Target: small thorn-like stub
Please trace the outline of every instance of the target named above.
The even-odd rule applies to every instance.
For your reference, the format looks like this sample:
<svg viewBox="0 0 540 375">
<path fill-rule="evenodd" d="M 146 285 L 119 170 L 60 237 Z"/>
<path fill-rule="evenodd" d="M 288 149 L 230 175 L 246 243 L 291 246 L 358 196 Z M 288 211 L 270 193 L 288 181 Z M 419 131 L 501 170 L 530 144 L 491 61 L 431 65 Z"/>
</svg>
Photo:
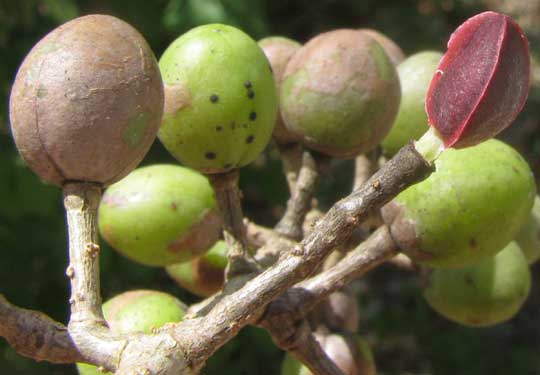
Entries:
<svg viewBox="0 0 540 375">
<path fill-rule="evenodd" d="M 107 371 L 103 366 L 99 366 L 98 368 L 97 366 L 97 371 L 101 373 L 106 373 Z"/>
<path fill-rule="evenodd" d="M 71 279 L 73 279 L 75 276 L 75 271 L 73 267 L 71 265 L 67 267 L 66 272 L 66 276 Z"/>
<path fill-rule="evenodd" d="M 292 250 L 292 254 L 295 256 L 303 256 L 304 252 L 304 248 L 300 245 L 296 245 Z"/>
<path fill-rule="evenodd" d="M 358 218 L 354 216 L 350 216 L 346 218 L 346 220 L 347 224 L 352 225 L 353 225 L 353 226 L 358 224 Z"/>
<path fill-rule="evenodd" d="M 381 184 L 379 180 L 375 180 L 374 182 L 373 180 L 372 187 L 376 190 L 380 190 L 381 186 Z"/>
<path fill-rule="evenodd" d="M 519 25 L 506 15 L 489 11 L 477 15 L 464 22 L 452 35 L 448 43 L 448 49 L 439 64 L 431 82 L 426 97 L 426 109 L 429 125 L 435 128 L 441 134 L 445 147 L 463 148 L 475 145 L 493 137 L 512 123 L 523 107 L 529 93 L 530 62 L 529 45 L 527 39 Z"/>
<path fill-rule="evenodd" d="M 89 243 L 85 245 L 85 250 L 91 257 L 95 257 L 99 254 L 100 248 L 100 246 L 94 243 Z"/>
</svg>

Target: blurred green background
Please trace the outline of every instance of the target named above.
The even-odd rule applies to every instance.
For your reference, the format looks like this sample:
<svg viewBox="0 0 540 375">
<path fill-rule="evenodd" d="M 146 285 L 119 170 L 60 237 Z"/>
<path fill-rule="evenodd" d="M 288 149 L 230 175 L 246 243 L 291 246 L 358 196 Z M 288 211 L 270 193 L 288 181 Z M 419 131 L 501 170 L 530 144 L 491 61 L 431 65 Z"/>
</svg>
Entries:
<svg viewBox="0 0 540 375">
<path fill-rule="evenodd" d="M 64 273 L 66 266 L 66 237 L 60 192 L 57 188 L 44 185 L 23 164 L 19 158 L 9 132 L 7 105 L 10 87 L 18 66 L 33 44 L 54 27 L 76 16 L 92 13 L 102 13 L 114 15 L 132 24 L 146 37 L 158 57 L 172 40 L 195 25 L 217 22 L 238 26 L 256 39 L 271 35 L 284 35 L 303 42 L 320 32 L 342 27 L 367 27 L 381 30 L 396 41 L 408 54 L 427 48 L 443 50 L 451 31 L 466 18 L 484 9 L 495 9 L 510 13 L 526 28 L 536 61 L 540 31 L 540 1 L 450 0 L 202 0 L 0 0 L 0 227 L 0 292 L 18 306 L 42 310 L 59 321 L 66 322 L 68 311 L 68 283 Z M 354 284 L 361 308 L 361 332 L 372 345 L 380 374 L 540 374 L 540 301 L 538 267 L 534 267 L 534 283 L 530 298 L 518 316 L 508 323 L 486 329 L 464 328 L 444 320 L 432 312 L 420 296 L 419 282 L 415 277 L 385 266 Z M 242 171 L 241 183 L 245 194 L 244 203 L 247 215 L 263 224 L 273 225 L 283 210 L 287 197 L 287 190 L 276 153 L 270 150 L 254 164 Z M 278 374 L 283 353 L 274 347 L 267 335 L 260 330 L 248 328 L 213 357 L 204 372 L 208 374 Z M 102 289 L 105 300 L 125 290 L 140 288 L 155 288 L 173 293 L 188 303 L 195 299 L 174 285 L 163 270 L 139 266 L 119 257 L 105 246 L 102 255 Z M 514 145 L 528 159 L 537 177 L 540 172 L 539 94 L 537 65 L 533 65 L 533 88 L 526 109 L 517 120 L 518 124 L 503 134 L 502 138 Z M 0 374 L 76 374 L 74 366 L 61 366 L 35 362 L 19 356 L 0 338 Z M 351 161 L 335 162 L 335 171 L 322 182 L 319 197 L 324 207 L 345 194 L 351 183 Z M 157 141 L 143 163 L 174 162 Z"/>
</svg>

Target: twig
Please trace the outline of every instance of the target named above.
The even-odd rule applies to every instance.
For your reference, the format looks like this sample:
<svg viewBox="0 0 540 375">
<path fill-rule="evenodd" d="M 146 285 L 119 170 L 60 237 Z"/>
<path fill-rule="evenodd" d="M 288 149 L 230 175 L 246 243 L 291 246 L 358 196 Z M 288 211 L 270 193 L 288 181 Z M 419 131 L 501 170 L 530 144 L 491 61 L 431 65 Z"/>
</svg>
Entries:
<svg viewBox="0 0 540 375">
<path fill-rule="evenodd" d="M 55 363 L 71 363 L 84 360 L 73 343 L 65 326 L 40 312 L 24 309 L 16 307 L 7 301 L 2 294 L 0 296 L 0 336 L 5 338 L 10 345 L 19 353 L 39 361 L 44 360 Z"/>
<path fill-rule="evenodd" d="M 226 271 L 226 281 L 238 275 L 246 274 L 258 271 L 258 266 L 249 252 L 247 246 L 246 229 L 243 222 L 243 213 L 240 201 L 240 191 L 238 187 L 239 171 L 236 169 L 230 172 L 210 175 L 209 179 L 215 191 L 219 209 L 223 219 L 223 230 L 224 238 L 228 246 L 228 265 Z"/>
<path fill-rule="evenodd" d="M 288 200 L 286 212 L 275 228 L 276 232 L 284 236 L 294 240 L 301 240 L 303 236 L 303 230 L 302 226 L 306 215 L 311 207 L 311 203 L 317 183 L 318 177 L 317 165 L 313 157 L 308 150 L 303 152 L 302 161 L 302 165 L 300 169 L 294 190 L 290 199 Z"/>
<path fill-rule="evenodd" d="M 374 210 L 379 208 L 407 187 L 424 179 L 430 174 L 432 168 L 416 151 L 413 145 L 409 144 L 403 148 L 363 186 L 347 197 L 334 205 L 317 225 L 316 230 L 299 245 L 295 247 L 272 266 L 245 284 L 242 288 L 220 300 L 205 317 L 182 322 L 178 326 L 179 334 L 183 325 L 197 329 L 200 334 L 195 338 L 186 338 L 190 351 L 192 363 L 196 369 L 220 347 L 237 334 L 241 328 L 258 320 L 267 304 L 276 298 L 287 289 L 305 278 L 317 268 L 330 251 L 345 242 L 356 226 Z"/>
<path fill-rule="evenodd" d="M 70 263 L 65 273 L 71 281 L 71 296 L 70 300 L 71 308 L 70 324 L 82 324 L 107 326 L 102 315 L 99 273 L 99 246 L 97 242 L 97 211 L 102 191 L 101 186 L 88 183 L 70 183 L 63 186 L 64 204 L 66 212 L 69 235 L 69 255 Z"/>
<path fill-rule="evenodd" d="M 272 312 L 268 315 L 272 318 L 263 318 L 259 325 L 270 333 L 275 344 L 280 348 L 289 352 L 298 360 L 307 366 L 314 375 L 344 375 L 341 371 L 326 354 L 312 333 L 307 320 L 296 320 L 291 313 L 288 305 L 283 298 L 277 301 L 280 301 L 272 305 Z"/>
<path fill-rule="evenodd" d="M 410 259 L 407 255 L 400 253 L 393 257 L 388 260 L 387 262 L 397 267 L 406 271 L 413 272 L 418 272 L 420 271 L 420 267 Z"/>
<path fill-rule="evenodd" d="M 294 287 L 305 291 L 304 295 L 310 298 L 304 298 L 299 306 L 302 311 L 301 317 L 306 314 L 323 298 L 340 289 L 363 274 L 388 260 L 393 257 L 398 253 L 398 248 L 391 236 L 388 227 L 384 226 L 377 230 L 364 242 L 355 249 L 351 251 L 340 261 L 333 267 L 309 279 L 303 281 Z"/>
<path fill-rule="evenodd" d="M 254 222 L 244 218 L 244 223 L 246 230 L 247 241 L 249 245 L 254 247 L 259 248 L 263 246 L 268 242 L 277 239 L 278 235 L 273 229 L 262 226 Z"/>
</svg>

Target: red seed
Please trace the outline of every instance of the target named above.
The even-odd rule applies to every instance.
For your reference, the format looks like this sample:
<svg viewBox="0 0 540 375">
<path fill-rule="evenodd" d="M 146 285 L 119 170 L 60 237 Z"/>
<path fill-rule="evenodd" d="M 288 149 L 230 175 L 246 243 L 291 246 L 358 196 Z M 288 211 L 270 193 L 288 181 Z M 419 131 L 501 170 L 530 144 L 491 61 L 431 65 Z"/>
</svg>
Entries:
<svg viewBox="0 0 540 375">
<path fill-rule="evenodd" d="M 511 124 L 523 107 L 529 91 L 530 64 L 529 47 L 527 39 L 519 25 L 508 16 L 492 12 L 484 12 L 469 19 L 452 34 L 448 43 L 448 50 L 441 60 L 429 88 L 426 98 L 426 109 L 429 124 L 437 129 L 442 136 L 445 147 L 463 148 L 477 144 L 493 137 Z"/>
</svg>

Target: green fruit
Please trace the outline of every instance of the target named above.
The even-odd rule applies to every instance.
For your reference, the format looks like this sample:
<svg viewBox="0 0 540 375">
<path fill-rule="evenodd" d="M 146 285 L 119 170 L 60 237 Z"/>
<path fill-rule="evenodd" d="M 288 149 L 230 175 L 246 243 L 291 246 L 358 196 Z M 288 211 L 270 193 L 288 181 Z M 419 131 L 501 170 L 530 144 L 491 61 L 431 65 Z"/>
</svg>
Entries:
<svg viewBox="0 0 540 375">
<path fill-rule="evenodd" d="M 391 39 L 385 35 L 375 30 L 371 29 L 358 29 L 363 32 L 366 33 L 377 41 L 383 48 L 394 65 L 397 66 L 405 59 L 405 54 L 397 44 Z"/>
<path fill-rule="evenodd" d="M 180 161 L 190 167 L 206 173 L 219 173 L 243 166 L 253 161 L 269 142 L 277 115 L 277 94 L 269 62 L 256 42 L 243 32 L 233 27 L 219 24 L 210 24 L 193 29 L 178 38 L 167 48 L 159 63 L 165 86 L 165 111 L 162 126 L 158 135 L 165 147 Z"/>
<path fill-rule="evenodd" d="M 315 333 L 314 335 L 330 359 L 332 359 L 345 375 L 376 375 L 376 369 L 374 359 L 370 349 L 366 342 L 359 335 L 339 334 L 327 334 Z M 311 373 L 308 368 L 298 361 L 291 354 L 286 354 L 281 369 L 281 375 L 310 375 Z"/>
<path fill-rule="evenodd" d="M 531 278 L 527 262 L 520 248 L 515 242 L 512 242 L 495 256 L 487 259 L 476 265 L 458 269 L 441 269 L 433 270 L 427 281 L 427 286 L 424 292 L 424 296 L 432 308 L 445 317 L 458 323 L 469 326 L 488 326 L 503 322 L 514 316 L 519 310 L 529 294 Z"/>
<path fill-rule="evenodd" d="M 117 251 L 136 262 L 152 266 L 164 266 L 192 259 L 208 249 L 218 240 L 221 230 L 221 221 L 217 211 L 214 193 L 207 179 L 199 173 L 183 167 L 172 165 L 155 165 L 137 169 L 117 183 L 110 186 L 105 192 L 99 208 L 99 230 L 104 239 Z"/>
<path fill-rule="evenodd" d="M 281 87 L 282 80 L 287 64 L 291 58 L 300 48 L 301 44 L 293 40 L 282 37 L 276 36 L 262 39 L 258 42 L 270 63 L 271 64 L 278 94 Z M 296 137 L 287 130 L 283 121 L 281 114 L 278 114 L 273 133 L 273 137 L 277 143 L 282 144 L 291 143 L 297 141 Z"/>
<path fill-rule="evenodd" d="M 200 257 L 190 261 L 176 264 L 166 267 L 166 270 L 170 277 L 174 279 L 178 285 L 194 294 L 203 297 L 211 296 L 222 288 L 224 280 L 224 271 L 227 265 L 227 247 L 225 241 L 218 241 L 210 250 Z"/>
<path fill-rule="evenodd" d="M 439 62 L 443 55 L 441 52 L 433 51 L 425 51 L 410 56 L 397 67 L 401 85 L 401 101 L 397 117 L 390 131 L 381 144 L 383 150 L 386 155 L 390 156 L 394 155 L 397 151 L 411 140 L 417 139 L 428 130 L 428 124 L 427 115 L 425 109 L 425 98 L 430 83 Z"/>
<path fill-rule="evenodd" d="M 384 137 L 390 129 L 398 110 L 400 98 L 400 87 L 396 69 L 382 47 L 371 37 L 362 31 L 346 29 L 341 29 L 318 35 L 302 47 L 290 60 L 284 74 L 280 95 L 281 113 L 288 130 L 310 147 L 330 156 L 348 158 L 373 149 Z"/>
<path fill-rule="evenodd" d="M 103 314 L 112 332 L 126 334 L 139 332 L 149 334 L 156 328 L 160 327 L 167 323 L 172 323 L 181 321 L 185 314 L 187 307 L 180 301 L 174 297 L 168 294 L 156 291 L 146 290 L 136 290 L 123 293 L 116 296 L 103 304 Z M 80 375 L 98 375 L 103 373 L 98 371 L 96 367 L 92 365 L 79 363 L 77 367 Z"/>
<path fill-rule="evenodd" d="M 400 248 L 415 261 L 433 267 L 461 267 L 474 264 L 492 255 L 511 241 L 528 218 L 534 199 L 536 189 L 532 173 L 526 161 L 511 147 L 497 140 L 491 140 L 476 146 L 460 150 L 449 149 L 442 154 L 435 163 L 435 172 L 426 180 L 409 188 L 399 195 L 382 210 L 384 220 L 390 228 L 392 236 Z"/>
<path fill-rule="evenodd" d="M 536 195 L 533 207 L 528 220 L 523 226 L 515 238 L 515 240 L 524 253 L 529 264 L 536 262 L 540 257 L 540 197 Z"/>
</svg>

